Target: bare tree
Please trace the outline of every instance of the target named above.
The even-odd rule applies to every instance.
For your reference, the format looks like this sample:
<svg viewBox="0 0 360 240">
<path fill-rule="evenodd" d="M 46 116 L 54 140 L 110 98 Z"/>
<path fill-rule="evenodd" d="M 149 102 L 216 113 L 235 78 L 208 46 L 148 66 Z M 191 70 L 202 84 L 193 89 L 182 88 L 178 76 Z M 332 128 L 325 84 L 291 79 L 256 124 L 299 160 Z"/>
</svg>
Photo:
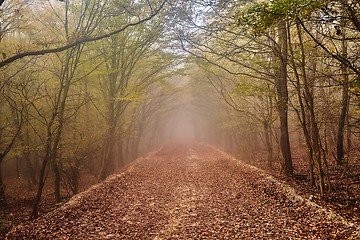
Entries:
<svg viewBox="0 0 360 240">
<path fill-rule="evenodd" d="M 71 39 L 71 41 L 62 46 L 46 49 L 36 51 L 32 51 L 24 52 L 9 57 L 4 60 L 0 61 L 0 68 L 1 68 L 19 59 L 31 56 L 39 56 L 48 54 L 61 52 L 66 50 L 86 43 L 99 41 L 100 40 L 105 39 L 122 32 L 129 28 L 142 24 L 152 19 L 159 14 L 164 7 L 168 0 L 164 0 L 159 6 L 159 7 L 155 9 L 150 4 L 150 13 L 148 16 L 141 19 L 135 22 L 131 22 L 122 27 L 107 33 L 96 36 L 82 36 L 78 39 Z"/>
</svg>

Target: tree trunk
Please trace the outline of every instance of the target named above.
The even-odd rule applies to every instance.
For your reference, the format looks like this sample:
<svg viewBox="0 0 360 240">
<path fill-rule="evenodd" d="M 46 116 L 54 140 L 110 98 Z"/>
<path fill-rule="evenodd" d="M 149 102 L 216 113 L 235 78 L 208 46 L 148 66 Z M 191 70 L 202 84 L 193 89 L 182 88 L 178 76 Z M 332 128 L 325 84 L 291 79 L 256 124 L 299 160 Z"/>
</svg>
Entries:
<svg viewBox="0 0 360 240">
<path fill-rule="evenodd" d="M 117 139 L 117 144 L 116 144 L 118 152 L 117 153 L 116 158 L 117 166 L 119 167 L 123 167 L 128 159 L 125 158 L 124 147 L 124 140 L 122 136 L 120 135 Z"/>
<path fill-rule="evenodd" d="M 320 132 L 317 121 L 315 112 L 314 95 L 313 91 L 316 74 L 316 69 L 317 65 L 315 56 L 317 55 L 316 52 L 312 54 L 311 53 L 312 57 L 310 63 L 310 69 L 307 73 L 306 68 L 306 55 L 303 42 L 301 31 L 299 25 L 297 25 L 297 29 L 301 50 L 301 67 L 303 78 L 304 98 L 306 105 L 306 110 L 302 114 L 307 113 L 307 117 L 303 118 L 305 123 L 307 127 L 306 134 L 308 148 L 310 152 L 309 156 L 312 160 L 309 167 L 313 168 L 313 162 L 315 162 L 317 166 L 318 175 L 319 181 L 319 185 L 321 196 L 324 196 L 325 191 L 324 174 L 322 163 L 323 152 L 321 139 Z M 323 160 L 326 161 L 326 159 Z"/>
<path fill-rule="evenodd" d="M 6 156 L 11 150 L 15 142 L 15 141 L 19 135 L 20 134 L 23 122 L 23 118 L 22 114 L 19 115 L 15 114 L 16 120 L 17 118 L 18 123 L 19 124 L 15 125 L 16 128 L 16 132 L 12 138 L 11 142 L 6 146 L 3 152 L 0 152 L 0 208 L 3 208 L 7 206 L 6 199 L 6 197 L 4 187 L 2 173 L 2 165 L 3 161 Z M 15 110 L 15 109 L 11 107 L 11 110 Z"/>
<path fill-rule="evenodd" d="M 19 135 L 19 139 L 22 149 L 22 154 L 25 161 L 26 169 L 26 175 L 29 181 L 32 185 L 34 185 L 38 184 L 38 182 L 35 176 L 34 166 L 33 165 L 31 161 L 30 147 L 29 140 L 29 132 L 27 128 L 26 130 L 26 132 L 25 137 L 23 133 L 20 133 Z"/>
<path fill-rule="evenodd" d="M 48 126 L 48 135 L 45 147 L 46 151 L 45 150 L 45 155 L 42 162 L 39 175 L 39 182 L 36 196 L 34 202 L 31 215 L 30 218 L 33 219 L 37 218 L 38 216 L 38 208 L 40 203 L 43 190 L 45 183 L 46 168 L 48 163 L 50 159 L 51 145 L 51 132 L 51 128 L 50 130 Z"/>
<path fill-rule="evenodd" d="M 111 61 L 109 69 L 110 73 L 109 73 L 106 85 L 107 87 L 107 94 L 106 98 L 108 102 L 107 106 L 106 104 L 107 110 L 106 117 L 107 131 L 105 136 L 104 147 L 104 152 L 102 158 L 101 167 L 99 176 L 99 180 L 104 180 L 108 176 L 114 160 L 113 157 L 113 152 L 115 132 L 117 124 L 118 117 L 116 113 L 116 107 L 117 109 L 120 107 L 118 103 L 119 102 L 115 103 L 115 99 L 119 90 L 117 86 L 117 82 L 119 73 L 119 63 L 118 54 L 116 50 L 117 39 L 115 38 L 111 38 L 113 47 L 111 54 Z"/>
<path fill-rule="evenodd" d="M 131 157 L 132 159 L 130 160 L 133 160 L 137 158 L 139 154 L 139 148 L 143 133 L 144 125 L 144 123 L 146 120 L 143 112 L 142 117 L 142 118 L 141 118 L 138 124 L 138 130 L 136 132 L 135 138 L 133 142 L 132 143 L 132 148 L 131 146 L 132 152 Z"/>
<path fill-rule="evenodd" d="M 338 126 L 337 139 L 337 165 L 342 165 L 345 159 L 344 158 L 344 137 L 345 125 L 348 112 L 349 100 L 349 81 L 348 70 L 346 65 L 342 63 L 341 65 L 342 81 L 342 98 L 341 107 Z M 343 37 L 342 44 L 342 54 L 345 60 L 347 57 L 347 43 L 345 39 L 345 26 L 344 28 L 345 23 L 342 23 L 342 39 Z"/>
<path fill-rule="evenodd" d="M 3 209 L 7 207 L 6 197 L 4 189 L 3 179 L 2 174 L 2 164 L 4 156 L 3 157 L 1 153 L 0 155 L 0 209 Z"/>
<path fill-rule="evenodd" d="M 60 185 L 61 183 L 61 179 L 60 172 L 57 159 L 53 159 L 52 164 L 53 171 L 54 175 L 54 191 L 55 203 L 60 203 L 62 201 L 61 194 L 61 189 Z"/>
<path fill-rule="evenodd" d="M 62 87 L 58 90 L 56 103 L 54 107 L 52 115 L 47 128 L 47 140 L 45 146 L 46 151 L 45 155 L 43 159 L 42 166 L 40 172 L 38 190 L 36 198 L 33 206 L 33 210 L 31 216 L 32 218 L 36 218 L 38 215 L 38 206 L 40 202 L 42 195 L 43 188 L 45 184 L 45 174 L 46 168 L 49 162 L 53 164 L 54 178 L 55 176 L 54 187 L 54 192 L 56 204 L 61 201 L 60 190 L 60 175 L 58 171 L 57 161 L 59 146 L 62 136 L 64 125 L 65 112 L 67 99 L 71 84 L 72 75 L 73 71 L 70 70 L 70 61 L 75 55 L 80 53 L 83 47 L 82 45 L 76 49 L 70 49 L 67 53 L 65 64 L 60 81 Z M 54 133 L 52 127 L 56 126 L 56 130 Z"/>
<path fill-rule="evenodd" d="M 268 121 L 265 121 L 263 124 L 264 131 L 265 137 L 265 143 L 267 151 L 267 164 L 270 169 L 272 169 L 273 165 L 273 150 L 271 136 L 270 123 L 269 125 Z"/>
<path fill-rule="evenodd" d="M 115 134 L 114 132 L 115 130 L 115 126 L 111 126 L 108 130 L 106 136 L 106 138 L 104 148 L 104 152 L 102 160 L 101 172 L 100 173 L 99 178 L 101 181 L 105 179 L 110 173 L 110 169 L 112 169 L 113 161 L 114 160 L 113 155 L 114 138 Z"/>
<path fill-rule="evenodd" d="M 281 21 L 278 25 L 279 39 L 279 48 L 277 53 L 279 60 L 279 65 L 278 73 L 275 80 L 276 90 L 277 90 L 278 102 L 277 102 L 280 121 L 280 147 L 283 158 L 283 170 L 285 175 L 289 176 L 293 174 L 293 168 L 290 145 L 288 127 L 288 100 L 287 77 L 287 25 L 285 21 Z"/>
<path fill-rule="evenodd" d="M 71 167 L 70 170 L 71 177 L 70 179 L 71 183 L 71 187 L 72 195 L 76 195 L 79 191 L 79 187 L 80 173 L 80 167 L 78 163 L 78 160 L 74 160 L 77 162 L 76 165 Z"/>
<path fill-rule="evenodd" d="M 64 123 L 66 104 L 71 83 L 72 75 L 69 68 L 69 62 L 73 53 L 74 49 L 71 49 L 71 53 L 68 53 L 67 59 L 66 66 L 64 71 L 63 88 L 60 92 L 61 100 L 56 114 L 57 118 L 58 125 L 56 129 L 57 129 L 54 136 L 54 140 L 51 153 L 51 160 L 53 169 L 54 177 L 54 190 L 55 202 L 57 203 L 61 202 L 60 184 L 61 182 L 59 165 L 58 160 L 58 152 L 60 143 L 62 138 L 62 134 L 64 127 Z"/>
</svg>

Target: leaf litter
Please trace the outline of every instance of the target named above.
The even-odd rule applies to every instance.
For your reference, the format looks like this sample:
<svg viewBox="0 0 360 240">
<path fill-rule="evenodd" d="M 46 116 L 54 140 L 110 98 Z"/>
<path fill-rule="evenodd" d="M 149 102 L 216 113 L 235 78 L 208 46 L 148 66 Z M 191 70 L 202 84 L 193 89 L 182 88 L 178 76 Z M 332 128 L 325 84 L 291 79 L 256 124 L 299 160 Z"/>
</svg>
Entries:
<svg viewBox="0 0 360 240">
<path fill-rule="evenodd" d="M 37 219 L 15 227 L 7 234 L 6 239 L 181 239 L 360 239 L 359 227 L 328 210 L 298 195 L 287 185 L 274 179 L 263 171 L 234 158 L 219 150 L 204 144 L 170 144 L 157 151 L 135 161 L 121 173 L 110 177 L 105 181 L 74 197 L 61 207 Z"/>
</svg>

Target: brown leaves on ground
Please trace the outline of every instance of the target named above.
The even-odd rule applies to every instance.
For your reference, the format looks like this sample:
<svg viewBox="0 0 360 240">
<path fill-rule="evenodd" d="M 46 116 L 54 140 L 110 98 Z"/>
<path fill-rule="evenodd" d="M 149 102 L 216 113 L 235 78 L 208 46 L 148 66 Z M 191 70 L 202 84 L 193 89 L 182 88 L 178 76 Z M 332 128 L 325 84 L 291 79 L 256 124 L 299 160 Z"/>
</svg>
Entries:
<svg viewBox="0 0 360 240">
<path fill-rule="evenodd" d="M 164 147 L 161 151 L 151 154 L 146 158 L 140 158 L 122 173 L 111 177 L 104 182 L 75 197 L 62 207 L 36 220 L 15 228 L 7 235 L 7 239 L 170 239 L 347 239 L 359 237 L 359 230 L 352 224 L 293 193 L 290 189 L 259 170 L 234 159 L 220 151 L 204 145 L 189 145 L 174 144 Z"/>
</svg>

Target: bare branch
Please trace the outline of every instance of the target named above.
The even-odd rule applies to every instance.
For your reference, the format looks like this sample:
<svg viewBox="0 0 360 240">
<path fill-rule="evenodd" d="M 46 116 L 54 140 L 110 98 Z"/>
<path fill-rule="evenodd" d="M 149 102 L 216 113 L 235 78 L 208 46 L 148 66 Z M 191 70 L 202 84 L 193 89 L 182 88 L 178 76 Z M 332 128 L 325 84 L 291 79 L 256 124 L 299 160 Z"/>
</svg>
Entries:
<svg viewBox="0 0 360 240">
<path fill-rule="evenodd" d="M 349 60 L 338 54 L 334 54 L 309 31 L 305 25 L 304 22 L 299 19 L 298 20 L 299 22 L 302 27 L 307 34 L 312 38 L 315 43 L 319 46 L 328 54 L 335 59 L 346 66 L 350 69 L 354 71 L 359 77 L 360 75 L 360 69 L 357 69 Z"/>
<path fill-rule="evenodd" d="M 148 17 L 140 20 L 134 23 L 130 23 L 124 26 L 123 27 L 111 32 L 103 35 L 92 37 L 86 37 L 75 41 L 66 45 L 60 47 L 35 51 L 25 52 L 17 54 L 4 60 L 0 62 L 0 68 L 1 68 L 19 59 L 30 56 L 39 56 L 51 53 L 54 53 L 61 52 L 70 48 L 81 45 L 82 44 L 90 42 L 93 42 L 104 39 L 117 34 L 124 31 L 129 28 L 132 27 L 139 25 L 148 21 L 154 18 L 164 7 L 168 0 L 164 0 L 158 9 L 157 9 Z"/>
</svg>

